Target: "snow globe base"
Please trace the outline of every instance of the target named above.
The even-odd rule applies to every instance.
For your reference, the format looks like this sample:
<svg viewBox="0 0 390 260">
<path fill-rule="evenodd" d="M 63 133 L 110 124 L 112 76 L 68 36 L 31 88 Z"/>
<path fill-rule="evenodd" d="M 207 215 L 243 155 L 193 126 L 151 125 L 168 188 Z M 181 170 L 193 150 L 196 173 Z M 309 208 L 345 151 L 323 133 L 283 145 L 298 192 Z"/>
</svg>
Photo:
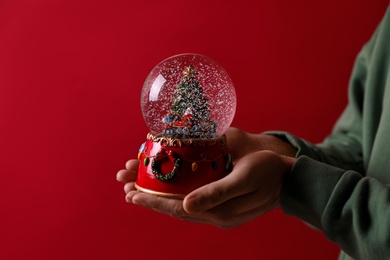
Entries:
<svg viewBox="0 0 390 260">
<path fill-rule="evenodd" d="M 138 190 L 160 196 L 176 198 L 182 198 L 187 194 L 199 187 L 222 178 L 226 176 L 232 169 L 232 159 L 228 151 L 225 134 L 219 137 L 208 139 L 181 139 L 148 133 L 146 142 L 141 147 L 139 151 L 138 158 L 140 162 L 137 179 L 135 185 Z"/>
</svg>

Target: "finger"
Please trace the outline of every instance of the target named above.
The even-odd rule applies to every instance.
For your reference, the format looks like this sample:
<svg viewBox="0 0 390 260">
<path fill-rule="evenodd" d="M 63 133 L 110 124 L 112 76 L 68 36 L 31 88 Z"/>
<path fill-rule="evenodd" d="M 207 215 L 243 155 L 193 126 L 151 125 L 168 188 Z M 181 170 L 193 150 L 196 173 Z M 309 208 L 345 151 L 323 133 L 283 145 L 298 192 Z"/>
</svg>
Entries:
<svg viewBox="0 0 390 260">
<path fill-rule="evenodd" d="M 264 203 L 257 192 L 251 192 L 251 193 L 236 197 L 232 198 L 221 204 L 215 207 L 208 210 L 218 217 L 230 216 L 232 217 L 241 215 L 247 212 L 251 211 L 256 208 L 263 207 Z"/>
<path fill-rule="evenodd" d="M 189 215 L 183 219 L 190 221 L 199 223 L 203 223 L 213 225 L 223 229 L 228 229 L 236 227 L 254 219 L 262 215 L 271 210 L 276 208 L 277 204 L 269 205 L 267 200 L 260 201 L 261 199 L 257 192 L 252 192 L 252 193 L 245 195 L 233 198 L 221 204 L 206 211 L 193 215 Z"/>
<path fill-rule="evenodd" d="M 131 181 L 135 181 L 135 180 L 137 176 L 137 171 L 135 170 L 129 170 L 123 169 L 117 172 L 116 178 L 119 182 L 126 183 Z"/>
<path fill-rule="evenodd" d="M 258 185 L 257 174 L 258 174 L 257 163 L 261 164 L 261 157 L 258 157 L 255 153 L 244 157 L 239 161 L 235 165 L 232 172 L 224 178 L 201 187 L 187 195 L 184 199 L 184 209 L 189 213 L 194 213 L 204 211 L 221 204 L 226 201 L 232 198 L 253 192 L 255 191 Z"/>
<path fill-rule="evenodd" d="M 129 182 L 125 184 L 124 187 L 124 191 L 126 194 L 130 192 L 131 191 L 132 191 L 136 190 L 135 185 L 134 186 L 135 182 Z"/>
<path fill-rule="evenodd" d="M 232 198 L 245 194 L 253 190 L 247 190 L 242 184 L 242 180 L 238 178 L 234 171 L 238 171 L 234 168 L 233 172 L 224 178 L 206 185 L 199 188 L 187 195 L 184 199 L 183 206 L 186 212 L 193 214 L 194 213 L 202 212 L 221 204 Z"/>
<path fill-rule="evenodd" d="M 243 154 L 243 142 L 245 142 L 247 133 L 239 129 L 231 127 L 229 127 L 225 132 L 227 140 L 227 144 L 229 151 L 230 155 L 231 154 L 234 161 L 238 160 Z"/>
<path fill-rule="evenodd" d="M 232 156 L 234 164 L 236 162 L 244 156 L 248 154 L 256 151 L 261 149 L 261 145 L 262 144 L 258 143 L 256 135 L 241 130 L 236 128 L 230 127 L 225 132 L 227 139 L 227 144 L 229 152 Z"/>
<path fill-rule="evenodd" d="M 268 211 L 263 208 L 261 207 L 254 208 L 248 211 L 246 211 L 238 215 L 231 216 L 225 213 L 224 215 L 223 210 L 224 207 L 219 208 L 219 206 L 208 211 L 209 218 L 213 220 L 208 224 L 211 224 L 220 228 L 225 229 L 230 229 L 239 226 L 256 218 L 266 213 Z"/>
<path fill-rule="evenodd" d="M 137 171 L 139 166 L 139 160 L 135 159 L 130 159 L 132 160 L 128 160 L 126 163 L 125 168 L 128 170 L 133 170 Z"/>
<path fill-rule="evenodd" d="M 142 192 L 140 191 L 139 191 L 135 189 L 134 190 L 130 190 L 130 191 L 126 193 L 126 197 L 125 198 L 126 202 L 131 203 L 133 203 L 134 205 L 132 198 L 133 200 L 133 197 L 137 194 Z"/>
<path fill-rule="evenodd" d="M 254 205 L 248 208 L 238 207 L 240 210 L 236 210 L 235 206 L 241 203 L 232 203 L 229 201 L 224 203 L 209 210 L 200 213 L 194 214 L 186 214 L 181 217 L 181 219 L 192 222 L 212 225 L 224 229 L 230 229 L 236 227 L 254 219 L 264 214 L 270 210 L 261 206 L 257 207 Z M 245 202 L 246 198 L 242 198 L 240 202 Z"/>
<path fill-rule="evenodd" d="M 189 215 L 183 210 L 182 200 L 162 197 L 157 196 L 145 193 L 139 192 L 138 193 L 130 192 L 129 198 L 131 195 L 132 203 L 166 214 L 176 218 L 182 219 Z"/>
<path fill-rule="evenodd" d="M 145 193 L 136 190 L 132 190 L 127 193 L 126 198 L 127 202 L 131 203 L 151 209 L 158 212 L 166 214 L 179 219 L 184 220 L 191 222 L 197 223 L 212 224 L 212 215 L 208 212 L 197 214 L 191 215 L 184 211 L 182 204 L 182 200 L 167 198 L 160 197 Z"/>
<path fill-rule="evenodd" d="M 167 214 L 173 217 L 196 223 L 200 223 L 213 225 L 225 229 L 233 228 L 246 222 L 262 214 L 263 213 L 260 208 L 255 208 L 238 215 L 233 215 L 226 214 L 226 209 L 230 207 L 227 203 L 207 211 L 196 214 L 188 214 L 183 208 L 181 200 L 172 199 L 160 197 L 140 192 L 141 191 L 130 191 L 126 197 L 126 201 L 138 205 L 154 210 L 161 213 Z"/>
<path fill-rule="evenodd" d="M 215 225 L 222 228 L 230 228 L 235 226 L 240 225 L 273 209 L 277 208 L 278 203 L 273 202 L 275 201 L 270 201 L 268 197 L 262 197 L 261 192 L 256 191 L 245 195 L 233 198 L 217 206 L 206 211 L 208 213 L 209 219 L 212 219 L 214 224 Z"/>
</svg>

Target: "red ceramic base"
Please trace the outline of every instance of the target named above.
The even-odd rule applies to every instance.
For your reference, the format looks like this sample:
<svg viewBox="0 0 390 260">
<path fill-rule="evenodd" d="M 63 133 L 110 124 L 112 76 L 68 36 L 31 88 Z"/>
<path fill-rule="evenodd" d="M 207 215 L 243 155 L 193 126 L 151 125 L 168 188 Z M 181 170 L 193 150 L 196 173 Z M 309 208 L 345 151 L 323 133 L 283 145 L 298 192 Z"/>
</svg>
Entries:
<svg viewBox="0 0 390 260">
<path fill-rule="evenodd" d="M 141 191 L 161 196 L 181 198 L 195 189 L 204 185 L 222 178 L 232 169 L 232 161 L 227 148 L 225 135 L 214 139 L 179 139 L 157 136 L 149 133 L 145 144 L 141 146 L 139 156 L 140 164 L 136 184 L 136 188 Z"/>
</svg>

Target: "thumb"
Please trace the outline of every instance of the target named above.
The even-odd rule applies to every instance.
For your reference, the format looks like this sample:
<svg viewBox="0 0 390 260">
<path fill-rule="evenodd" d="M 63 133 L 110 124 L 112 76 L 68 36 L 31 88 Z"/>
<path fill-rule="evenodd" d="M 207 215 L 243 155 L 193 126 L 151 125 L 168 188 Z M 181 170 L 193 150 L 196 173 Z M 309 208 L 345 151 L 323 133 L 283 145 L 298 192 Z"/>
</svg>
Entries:
<svg viewBox="0 0 390 260">
<path fill-rule="evenodd" d="M 231 174 L 224 178 L 203 186 L 193 191 L 186 196 L 183 201 L 183 208 L 187 213 L 192 214 L 206 211 L 207 210 L 219 205 L 232 198 L 240 195 L 239 182 L 236 182 L 235 177 Z"/>
<path fill-rule="evenodd" d="M 232 198 L 252 192 L 257 188 L 258 177 L 262 175 L 256 174 L 261 169 L 265 167 L 264 162 L 269 162 L 270 158 L 275 158 L 275 153 L 268 151 L 258 151 L 241 158 L 235 165 L 232 172 L 224 178 L 203 186 L 191 192 L 184 198 L 183 205 L 184 210 L 188 213 L 191 214 L 203 212 L 221 204 Z"/>
</svg>

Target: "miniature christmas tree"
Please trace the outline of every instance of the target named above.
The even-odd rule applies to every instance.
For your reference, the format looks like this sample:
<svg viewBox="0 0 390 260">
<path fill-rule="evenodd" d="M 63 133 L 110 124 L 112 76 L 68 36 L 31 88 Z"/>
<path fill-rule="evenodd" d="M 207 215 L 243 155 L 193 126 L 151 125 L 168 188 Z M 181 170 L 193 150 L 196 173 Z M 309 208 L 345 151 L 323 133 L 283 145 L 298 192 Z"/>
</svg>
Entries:
<svg viewBox="0 0 390 260">
<path fill-rule="evenodd" d="M 210 138 L 215 137 L 216 123 L 210 119 L 210 115 L 208 101 L 203 92 L 203 90 L 196 78 L 197 73 L 194 67 L 191 65 L 184 69 L 183 73 L 183 77 L 180 82 L 176 87 L 168 115 L 167 114 L 163 120 L 166 125 L 165 135 L 170 137 L 179 138 Z"/>
</svg>

